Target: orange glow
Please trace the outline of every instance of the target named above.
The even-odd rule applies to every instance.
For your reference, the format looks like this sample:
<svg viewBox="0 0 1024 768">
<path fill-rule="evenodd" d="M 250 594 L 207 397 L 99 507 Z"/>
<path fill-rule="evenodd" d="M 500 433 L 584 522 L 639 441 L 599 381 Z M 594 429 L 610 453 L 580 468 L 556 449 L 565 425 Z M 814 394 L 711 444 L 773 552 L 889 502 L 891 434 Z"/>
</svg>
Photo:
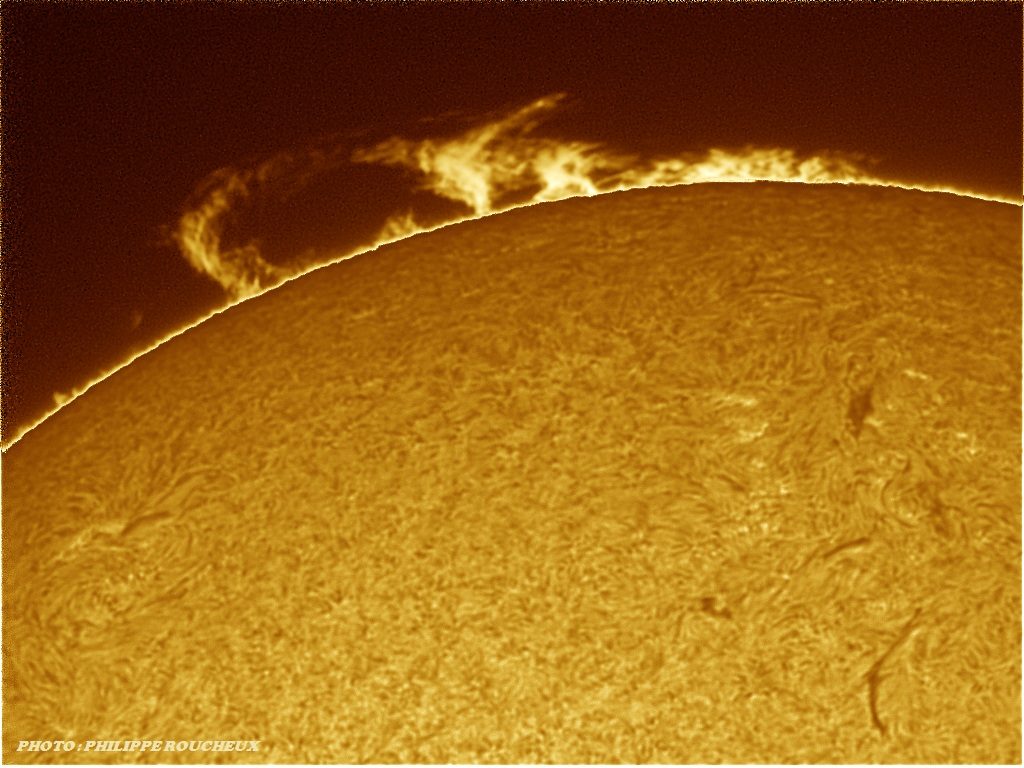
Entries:
<svg viewBox="0 0 1024 768">
<path fill-rule="evenodd" d="M 537 136 L 533 132 L 564 102 L 564 94 L 548 95 L 510 113 L 444 139 L 413 140 L 394 137 L 346 155 L 342 147 L 281 153 L 250 169 L 223 168 L 210 175 L 199 188 L 196 202 L 179 220 L 174 237 L 189 265 L 222 285 L 231 302 L 170 335 L 71 393 L 54 396 L 58 406 L 2 446 L 4 450 L 88 389 L 155 348 L 226 309 L 308 272 L 374 250 L 378 247 L 442 227 L 535 204 L 634 189 L 708 183 L 790 182 L 794 183 L 870 185 L 949 194 L 1020 206 L 1023 201 L 937 185 L 919 184 L 883 179 L 859 166 L 856 159 L 835 154 L 802 156 L 790 149 L 750 148 L 736 151 L 713 149 L 701 154 L 645 160 L 634 155 L 615 152 L 599 144 Z M 223 248 L 222 241 L 226 220 L 233 209 L 264 186 L 285 182 L 299 186 L 321 173 L 350 161 L 403 168 L 418 175 L 420 188 L 467 207 L 467 215 L 432 225 L 420 225 L 412 210 L 390 217 L 372 242 L 354 251 L 321 255 L 312 262 L 286 267 L 268 263 L 255 240 L 238 247 Z"/>
</svg>

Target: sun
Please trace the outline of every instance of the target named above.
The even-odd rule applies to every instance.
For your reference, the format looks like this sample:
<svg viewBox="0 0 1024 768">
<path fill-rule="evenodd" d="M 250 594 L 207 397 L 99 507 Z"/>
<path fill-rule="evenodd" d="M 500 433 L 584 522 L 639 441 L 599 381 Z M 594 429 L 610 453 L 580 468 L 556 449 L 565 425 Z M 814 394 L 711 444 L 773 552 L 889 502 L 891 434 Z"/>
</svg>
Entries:
<svg viewBox="0 0 1024 768">
<path fill-rule="evenodd" d="M 258 740 L 260 753 L 220 759 L 253 762 L 745 763 L 1017 761 L 1020 748 L 1020 208 L 948 194 L 843 184 L 750 183 L 639 189 L 532 205 L 425 232 L 286 281 L 183 332 L 90 389 L 8 449 L 4 469 L 5 759 L 18 758 L 16 734 L 57 734 L 78 744 L 98 734 Z M 145 762 L 186 762 L 194 757 L 161 747 L 140 755 Z M 64 752 L 39 756 L 49 763 L 82 757 Z"/>
</svg>

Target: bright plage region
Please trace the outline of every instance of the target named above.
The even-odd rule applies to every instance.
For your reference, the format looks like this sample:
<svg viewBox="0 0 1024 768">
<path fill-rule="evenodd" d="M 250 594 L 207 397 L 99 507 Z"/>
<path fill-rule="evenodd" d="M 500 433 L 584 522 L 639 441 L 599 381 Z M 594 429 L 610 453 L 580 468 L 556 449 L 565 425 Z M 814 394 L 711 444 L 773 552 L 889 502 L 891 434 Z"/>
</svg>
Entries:
<svg viewBox="0 0 1024 768">
<path fill-rule="evenodd" d="M 218 754 L 219 762 L 1008 763 L 1020 758 L 1021 688 L 1020 476 L 1021 234 L 1019 206 L 942 193 L 849 184 L 746 183 L 633 190 L 531 206 L 423 233 L 304 275 L 203 321 L 103 380 L 19 439 L 4 456 L 4 756 L 7 761 L 83 762 L 74 752 L 14 756 L 19 735 L 53 731 L 68 739 L 193 733 L 260 743 L 260 753 Z M 188 752 L 132 754 L 137 762 L 192 762 Z"/>
</svg>

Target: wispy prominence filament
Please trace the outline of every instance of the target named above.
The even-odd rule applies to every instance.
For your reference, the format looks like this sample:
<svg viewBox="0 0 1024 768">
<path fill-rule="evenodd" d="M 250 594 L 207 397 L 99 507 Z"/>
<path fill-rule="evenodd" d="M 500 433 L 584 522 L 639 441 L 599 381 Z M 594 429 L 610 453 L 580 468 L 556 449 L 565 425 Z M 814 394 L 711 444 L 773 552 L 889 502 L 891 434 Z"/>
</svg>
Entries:
<svg viewBox="0 0 1024 768">
<path fill-rule="evenodd" d="M 495 117 L 480 120 L 449 136 L 413 139 L 396 136 L 352 150 L 344 146 L 280 154 L 250 169 L 223 168 L 206 179 L 176 227 L 175 240 L 192 268 L 218 282 L 232 301 L 246 298 L 316 266 L 338 260 L 337 254 L 307 256 L 298 263 L 283 265 L 269 263 L 254 238 L 232 248 L 224 245 L 225 231 L 232 212 L 265 189 L 281 183 L 299 188 L 316 176 L 352 163 L 392 167 L 409 174 L 415 189 L 457 204 L 464 210 L 441 224 L 489 215 L 525 205 L 631 189 L 699 183 L 768 181 L 777 182 L 862 184 L 948 192 L 1018 205 L 1018 201 L 982 195 L 944 187 L 910 184 L 882 178 L 868 171 L 864 159 L 836 153 L 802 155 L 791 149 L 751 147 L 734 150 L 718 148 L 678 156 L 646 158 L 613 150 L 599 143 L 539 135 L 541 126 L 564 106 L 566 94 L 556 92 Z M 439 222 L 421 226 L 416 211 L 407 210 L 390 216 L 368 248 L 435 228 Z"/>
</svg>

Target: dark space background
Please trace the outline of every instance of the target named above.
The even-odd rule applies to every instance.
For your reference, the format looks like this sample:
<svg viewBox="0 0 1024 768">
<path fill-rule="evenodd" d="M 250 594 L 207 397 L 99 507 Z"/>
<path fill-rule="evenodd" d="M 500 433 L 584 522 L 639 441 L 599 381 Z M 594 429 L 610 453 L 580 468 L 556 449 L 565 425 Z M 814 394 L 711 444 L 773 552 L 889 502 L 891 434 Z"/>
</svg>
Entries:
<svg viewBox="0 0 1024 768">
<path fill-rule="evenodd" d="M 359 131 L 376 138 L 423 129 L 421 120 L 454 111 L 469 114 L 504 110 L 553 92 L 569 93 L 571 105 L 545 127 L 552 136 L 601 141 L 612 148 L 645 153 L 670 153 L 749 145 L 858 153 L 876 160 L 876 174 L 1015 198 L 1021 191 L 1022 6 L 1018 3 L 709 5 L 355 4 L 94 4 L 5 2 L 0 12 L 2 43 L 2 426 L 4 443 L 54 406 L 53 394 L 80 386 L 148 345 L 226 302 L 220 286 L 190 268 L 167 236 L 199 182 L 220 166 L 249 164 L 316 139 Z M 321 239 L 370 231 L 392 213 L 396 183 L 359 172 L 326 176 L 301 205 L 260 206 L 259 225 L 279 243 L 304 229 L 321 229 Z"/>
</svg>

